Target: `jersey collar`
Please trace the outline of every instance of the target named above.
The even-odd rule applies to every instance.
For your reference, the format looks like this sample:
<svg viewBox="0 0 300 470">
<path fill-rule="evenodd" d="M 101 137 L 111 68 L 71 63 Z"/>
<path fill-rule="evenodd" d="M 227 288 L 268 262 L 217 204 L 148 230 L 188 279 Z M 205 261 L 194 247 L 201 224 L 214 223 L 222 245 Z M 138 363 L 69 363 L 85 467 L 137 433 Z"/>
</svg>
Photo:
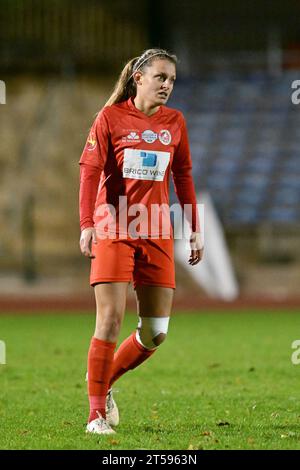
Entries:
<svg viewBox="0 0 300 470">
<path fill-rule="evenodd" d="M 149 119 L 150 120 L 155 119 L 161 116 L 162 112 L 162 105 L 160 105 L 159 109 L 153 114 L 150 116 L 148 116 L 144 113 L 138 109 L 136 107 L 134 104 L 133 97 L 130 97 L 127 101 L 129 108 L 137 114 L 141 116 L 145 119 Z"/>
</svg>

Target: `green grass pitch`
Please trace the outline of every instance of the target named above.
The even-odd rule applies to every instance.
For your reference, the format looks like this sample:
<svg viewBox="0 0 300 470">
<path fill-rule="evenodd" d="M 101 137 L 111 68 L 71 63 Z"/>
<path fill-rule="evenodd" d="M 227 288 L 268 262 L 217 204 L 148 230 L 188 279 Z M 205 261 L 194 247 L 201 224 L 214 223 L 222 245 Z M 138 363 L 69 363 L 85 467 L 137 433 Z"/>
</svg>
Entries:
<svg viewBox="0 0 300 470">
<path fill-rule="evenodd" d="M 295 312 L 284 311 L 277 313 L 243 311 L 239 313 L 211 312 L 198 314 L 176 313 L 171 320 L 168 338 L 156 353 L 136 370 L 127 373 L 115 384 L 119 392 L 115 395 L 120 411 L 121 420 L 115 436 L 85 435 L 85 426 L 88 409 L 85 378 L 87 350 L 94 325 L 94 316 L 85 314 L 58 314 L 0 316 L 0 339 L 6 343 L 7 364 L 0 367 L 0 449 L 7 449 L 229 449 L 300 449 L 300 365 L 293 365 L 291 361 L 293 340 L 300 339 L 300 315 Z M 136 326 L 136 315 L 126 314 L 120 340 L 129 334 Z"/>
</svg>

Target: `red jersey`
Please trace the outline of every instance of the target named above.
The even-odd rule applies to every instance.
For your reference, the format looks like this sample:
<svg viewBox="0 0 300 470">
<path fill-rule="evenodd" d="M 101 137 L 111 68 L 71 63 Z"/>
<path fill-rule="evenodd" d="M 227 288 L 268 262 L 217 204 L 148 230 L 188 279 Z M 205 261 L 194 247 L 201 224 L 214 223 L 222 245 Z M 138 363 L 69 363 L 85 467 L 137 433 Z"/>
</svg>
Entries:
<svg viewBox="0 0 300 470">
<path fill-rule="evenodd" d="M 79 162 L 81 166 L 80 185 L 80 223 L 81 229 L 94 226 L 99 227 L 108 213 L 102 208 L 109 207 L 109 211 L 115 210 L 114 217 L 118 219 L 116 232 L 121 233 L 124 228 L 119 219 L 121 212 L 120 206 L 126 201 L 129 219 L 138 213 L 139 207 L 143 206 L 147 208 L 169 205 L 169 179 L 172 172 L 176 192 L 181 206 L 189 204 L 192 209 L 190 219 L 191 231 L 199 231 L 195 192 L 191 172 L 192 166 L 185 120 L 181 112 L 162 105 L 153 115 L 148 116 L 136 108 L 132 98 L 126 101 L 103 108 L 94 122 Z M 162 234 L 162 227 L 155 226 L 156 233 L 150 232 L 154 236 Z M 150 218 L 147 225 L 149 230 L 150 224 Z M 146 235 L 141 229 L 140 234 Z"/>
</svg>

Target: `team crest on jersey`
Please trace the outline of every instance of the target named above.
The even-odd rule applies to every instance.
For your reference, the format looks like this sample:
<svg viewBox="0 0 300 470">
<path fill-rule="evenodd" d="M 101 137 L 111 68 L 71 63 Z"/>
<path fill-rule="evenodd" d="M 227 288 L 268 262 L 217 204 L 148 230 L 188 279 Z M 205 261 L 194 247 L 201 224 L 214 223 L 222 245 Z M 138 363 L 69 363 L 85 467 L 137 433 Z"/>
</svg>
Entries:
<svg viewBox="0 0 300 470">
<path fill-rule="evenodd" d="M 142 138 L 145 142 L 149 143 L 152 143 L 156 141 L 158 137 L 157 133 L 156 133 L 151 130 L 145 130 L 142 134 Z"/>
<path fill-rule="evenodd" d="M 161 143 L 165 145 L 169 145 L 171 141 L 171 135 L 169 131 L 167 130 L 161 130 L 159 133 L 159 139 Z"/>
<path fill-rule="evenodd" d="M 96 148 L 97 144 L 97 141 L 95 133 L 93 130 L 91 130 L 88 137 L 87 142 L 87 149 L 88 151 L 92 151 Z"/>
<path fill-rule="evenodd" d="M 141 141 L 141 139 L 139 133 L 135 131 L 130 131 L 128 135 L 123 137 L 122 138 L 122 142 L 124 142 L 129 143 L 134 142 L 136 143 Z"/>
</svg>

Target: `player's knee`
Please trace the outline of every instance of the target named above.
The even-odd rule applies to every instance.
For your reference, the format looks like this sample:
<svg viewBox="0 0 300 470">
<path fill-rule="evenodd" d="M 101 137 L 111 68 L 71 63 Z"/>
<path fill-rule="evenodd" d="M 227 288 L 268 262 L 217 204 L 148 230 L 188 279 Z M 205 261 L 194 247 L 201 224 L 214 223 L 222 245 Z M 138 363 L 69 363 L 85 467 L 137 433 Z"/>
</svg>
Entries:
<svg viewBox="0 0 300 470">
<path fill-rule="evenodd" d="M 137 339 L 145 348 L 150 349 L 154 349 L 158 347 L 165 339 L 168 331 L 169 317 L 139 317 L 139 322 L 137 332 Z"/>
<path fill-rule="evenodd" d="M 118 312 L 115 308 L 108 308 L 110 307 L 102 309 L 101 314 L 98 313 L 97 324 L 96 329 L 99 335 L 109 339 L 110 340 L 114 340 L 114 338 L 118 337 L 120 331 L 122 320 L 122 312 Z"/>
<path fill-rule="evenodd" d="M 165 333 L 159 333 L 156 337 L 152 338 L 154 339 L 152 340 L 155 345 L 158 346 L 164 342 L 165 338 L 166 340 L 167 334 Z"/>
</svg>

